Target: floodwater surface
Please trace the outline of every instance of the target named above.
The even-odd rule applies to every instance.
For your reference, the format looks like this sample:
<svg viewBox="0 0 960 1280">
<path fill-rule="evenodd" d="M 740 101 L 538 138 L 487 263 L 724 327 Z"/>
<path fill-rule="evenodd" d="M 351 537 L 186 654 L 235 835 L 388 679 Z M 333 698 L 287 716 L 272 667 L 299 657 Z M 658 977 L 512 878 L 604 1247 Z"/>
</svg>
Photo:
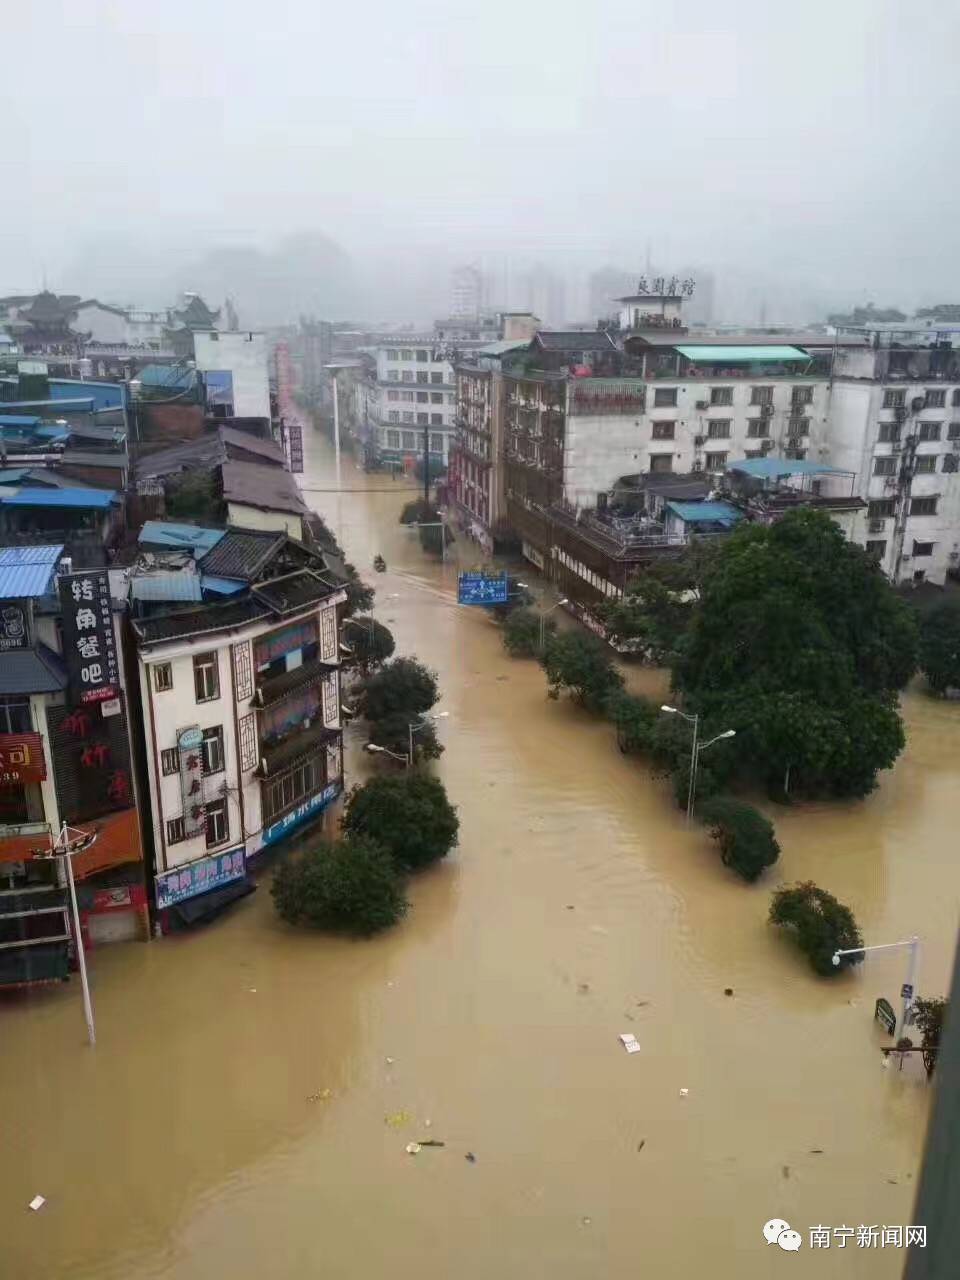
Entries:
<svg viewBox="0 0 960 1280">
<path fill-rule="evenodd" d="M 768 881 L 747 888 L 723 869 L 702 830 L 687 830 L 663 783 L 617 752 L 610 728 L 567 702 L 549 702 L 538 666 L 506 657 L 490 619 L 455 603 L 456 564 L 433 563 L 396 519 L 408 489 L 345 461 L 339 496 L 328 445 L 308 438 L 304 489 L 363 572 L 381 551 L 389 572 L 374 576 L 377 616 L 395 631 L 399 652 L 416 655 L 439 672 L 444 753 L 436 767 L 461 815 L 461 843 L 453 856 L 412 883 L 410 916 L 388 935 L 358 943 L 289 930 L 274 918 L 265 863 L 258 892 L 207 929 L 161 942 L 104 947 L 90 956 L 99 1044 L 87 1048 L 77 982 L 0 1001 L 0 1275 L 5 1280 L 263 1280 L 370 1280 L 389 1275 L 448 1280 L 661 1276 L 753 1280 L 786 1274 L 815 1277 L 899 1277 L 905 1254 L 889 1246 L 811 1251 L 809 1228 L 910 1223 L 930 1091 L 917 1064 L 883 1070 L 872 1006 L 881 993 L 896 1002 L 905 960 L 889 953 L 832 982 L 819 981 L 765 921 L 773 886 L 811 877 L 853 907 L 868 943 L 923 935 L 922 993 L 944 993 L 957 924 L 958 871 L 954 839 L 960 709 L 911 692 L 904 700 L 909 749 L 875 796 L 859 804 L 810 806 L 774 813 L 784 854 Z M 802 1232 L 801 1252 L 788 1259 L 760 1233 L 777 1216 Z M 347 731 L 350 781 L 370 771 L 359 724 Z M 656 694 L 665 691 L 658 672 L 630 673 Z M 407 1143 L 429 1138 L 446 1144 L 407 1155 Z M 642 1050 L 626 1055 L 617 1038 L 632 1031 Z M 36 1192 L 48 1198 L 38 1214 L 26 1207 Z"/>
</svg>

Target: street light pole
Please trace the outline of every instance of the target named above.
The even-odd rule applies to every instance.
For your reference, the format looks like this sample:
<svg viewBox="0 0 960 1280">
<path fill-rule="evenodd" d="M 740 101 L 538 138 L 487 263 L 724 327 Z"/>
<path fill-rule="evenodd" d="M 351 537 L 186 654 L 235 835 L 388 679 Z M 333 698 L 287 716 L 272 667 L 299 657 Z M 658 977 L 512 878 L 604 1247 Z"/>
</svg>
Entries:
<svg viewBox="0 0 960 1280">
<path fill-rule="evenodd" d="M 380 745 L 369 742 L 363 747 L 367 752 L 378 754 L 386 754 L 400 761 L 404 764 L 405 768 L 409 768 L 411 762 L 409 757 L 403 753 L 396 753 L 387 748 Z"/>
<path fill-rule="evenodd" d="M 435 715 L 428 713 L 418 722 L 408 722 L 409 757 L 411 767 L 414 762 L 414 734 L 425 728 L 429 722 L 442 718 L 447 718 L 449 713 L 445 712 L 435 713 Z"/>
<path fill-rule="evenodd" d="M 96 833 L 69 828 L 64 821 L 56 841 L 51 837 L 50 851 L 36 850 L 32 851 L 40 857 L 65 859 L 74 932 L 82 990 L 84 1013 L 89 1042 L 92 1047 L 96 1044 L 95 1024 L 87 972 L 72 862 L 72 857 L 90 847 L 96 839 Z M 71 830 L 74 834 L 71 840 Z"/>
<path fill-rule="evenodd" d="M 871 946 L 837 950 L 832 957 L 833 966 L 839 966 L 841 956 L 846 955 L 905 948 L 909 949 L 906 979 L 901 991 L 902 1008 L 895 1033 L 895 1039 L 898 1043 L 905 1031 L 910 1010 L 914 1001 L 916 986 L 916 978 L 919 965 L 920 938 L 915 934 L 910 939 L 890 944 L 880 944 Z"/>
</svg>

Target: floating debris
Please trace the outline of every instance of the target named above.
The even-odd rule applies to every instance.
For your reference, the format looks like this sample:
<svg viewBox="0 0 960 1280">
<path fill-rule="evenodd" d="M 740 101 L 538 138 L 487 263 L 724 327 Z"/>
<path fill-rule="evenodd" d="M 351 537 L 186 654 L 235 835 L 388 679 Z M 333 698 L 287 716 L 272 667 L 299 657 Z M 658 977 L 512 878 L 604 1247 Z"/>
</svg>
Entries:
<svg viewBox="0 0 960 1280">
<path fill-rule="evenodd" d="M 632 1054 L 640 1052 L 641 1047 L 632 1033 L 620 1033 L 619 1039 L 627 1053 Z"/>
<path fill-rule="evenodd" d="M 29 1208 L 35 1212 L 42 1208 L 46 1201 L 45 1197 L 39 1194 L 37 1194 L 29 1203 Z"/>
<path fill-rule="evenodd" d="M 406 1145 L 405 1150 L 408 1155 L 417 1155 L 421 1150 L 421 1144 L 415 1142 L 411 1142 Z"/>
<path fill-rule="evenodd" d="M 724 992 L 725 996 L 730 997 L 734 996 L 734 989 L 731 987 L 725 987 Z"/>
<path fill-rule="evenodd" d="M 472 1164 L 476 1163 L 476 1156 L 472 1151 L 468 1151 L 465 1155 L 465 1159 Z"/>
<path fill-rule="evenodd" d="M 326 1088 L 325 1089 L 307 1097 L 307 1102 L 324 1102 L 330 1100 L 333 1096 L 332 1089 Z"/>
<path fill-rule="evenodd" d="M 411 1114 L 405 1111 L 398 1111 L 398 1112 L 385 1116 L 385 1123 L 392 1128 L 398 1128 L 410 1122 L 413 1118 Z"/>
<path fill-rule="evenodd" d="M 679 1091 L 680 1097 L 687 1097 L 689 1094 L 689 1089 L 683 1086 Z"/>
<path fill-rule="evenodd" d="M 645 1145 L 645 1139 L 642 1139 L 637 1146 L 637 1151 L 638 1153 L 642 1151 Z"/>
</svg>

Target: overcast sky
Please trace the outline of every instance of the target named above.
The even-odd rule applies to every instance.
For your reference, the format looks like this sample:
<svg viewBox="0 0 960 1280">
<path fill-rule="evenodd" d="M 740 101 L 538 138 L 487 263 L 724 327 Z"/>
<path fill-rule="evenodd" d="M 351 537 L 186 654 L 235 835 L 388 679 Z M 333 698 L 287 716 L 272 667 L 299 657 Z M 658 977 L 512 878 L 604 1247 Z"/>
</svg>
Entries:
<svg viewBox="0 0 960 1280">
<path fill-rule="evenodd" d="M 322 232 L 343 246 L 362 274 L 378 271 L 388 291 L 415 274 L 422 259 L 539 261 L 573 274 L 606 263 L 642 269 L 648 248 L 664 269 L 701 262 L 726 280 L 775 281 L 810 297 L 888 302 L 960 301 L 959 168 L 951 146 L 960 108 L 960 7 L 876 0 L 730 1 L 601 0 L 459 5 L 411 0 L 330 5 L 307 0 L 166 0 L 153 4 L 33 0 L 6 8 L 3 19 L 0 292 L 36 287 L 45 271 L 52 287 L 85 292 L 124 293 L 115 276 L 127 270 L 132 295 L 168 267 L 220 246 L 271 246 L 291 232 Z M 88 276 L 102 260 L 104 277 L 115 274 L 98 290 Z"/>
</svg>

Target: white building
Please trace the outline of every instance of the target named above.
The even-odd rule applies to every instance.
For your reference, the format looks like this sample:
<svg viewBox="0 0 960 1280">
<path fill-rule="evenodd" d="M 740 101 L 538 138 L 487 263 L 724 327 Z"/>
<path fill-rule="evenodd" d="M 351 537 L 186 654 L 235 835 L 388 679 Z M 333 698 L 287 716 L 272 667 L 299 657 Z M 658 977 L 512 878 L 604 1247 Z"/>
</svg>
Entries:
<svg viewBox="0 0 960 1280">
<path fill-rule="evenodd" d="M 157 908 L 196 918 L 219 905 L 220 891 L 234 897 L 246 891 L 245 870 L 248 859 L 323 811 L 343 789 L 337 606 L 346 600 L 342 590 L 316 570 L 321 561 L 282 535 L 228 529 L 209 547 L 210 530 L 197 530 L 194 563 L 182 569 L 207 599 L 209 582 L 220 592 L 225 578 L 246 579 L 239 594 L 219 604 L 199 603 L 187 609 L 134 619 L 148 786 Z M 187 527 L 152 523 L 150 538 L 169 529 L 188 545 Z"/>
<path fill-rule="evenodd" d="M 227 417 L 271 418 L 269 387 L 268 343 L 264 333 L 242 331 L 197 330 L 193 334 L 196 368 L 207 376 L 208 388 L 216 385 L 221 404 L 231 411 L 221 415 Z M 209 375 L 219 375 L 219 382 L 210 379 Z"/>
<path fill-rule="evenodd" d="M 479 315 L 483 301 L 483 277 L 478 267 L 470 265 L 455 268 L 451 274 L 451 317 L 460 318 L 475 318 Z"/>
</svg>

